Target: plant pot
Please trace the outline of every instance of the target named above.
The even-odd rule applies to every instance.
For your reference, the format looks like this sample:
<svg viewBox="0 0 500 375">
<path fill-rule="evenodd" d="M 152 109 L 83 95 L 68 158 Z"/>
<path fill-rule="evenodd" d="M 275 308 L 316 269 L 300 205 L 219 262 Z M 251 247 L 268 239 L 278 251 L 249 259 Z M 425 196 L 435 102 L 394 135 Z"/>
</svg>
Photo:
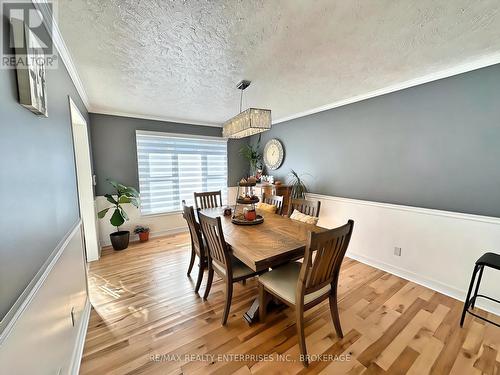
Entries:
<svg viewBox="0 0 500 375">
<path fill-rule="evenodd" d="M 147 232 L 141 232 L 137 235 L 139 235 L 140 242 L 145 242 L 149 240 L 149 231 Z"/>
<path fill-rule="evenodd" d="M 114 250 L 123 250 L 127 248 L 129 244 L 130 231 L 118 231 L 110 234 L 110 237 L 112 245 Z"/>
</svg>

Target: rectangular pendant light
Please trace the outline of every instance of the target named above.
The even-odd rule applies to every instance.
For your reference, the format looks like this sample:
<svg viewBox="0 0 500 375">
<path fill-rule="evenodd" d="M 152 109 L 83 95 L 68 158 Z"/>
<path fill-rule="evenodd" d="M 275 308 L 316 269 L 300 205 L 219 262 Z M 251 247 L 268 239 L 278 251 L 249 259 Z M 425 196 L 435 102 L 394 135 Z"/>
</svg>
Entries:
<svg viewBox="0 0 500 375">
<path fill-rule="evenodd" d="M 267 130 L 271 129 L 271 110 L 254 108 L 250 108 L 240 113 L 223 124 L 223 138 L 242 138 L 263 132 Z"/>
</svg>

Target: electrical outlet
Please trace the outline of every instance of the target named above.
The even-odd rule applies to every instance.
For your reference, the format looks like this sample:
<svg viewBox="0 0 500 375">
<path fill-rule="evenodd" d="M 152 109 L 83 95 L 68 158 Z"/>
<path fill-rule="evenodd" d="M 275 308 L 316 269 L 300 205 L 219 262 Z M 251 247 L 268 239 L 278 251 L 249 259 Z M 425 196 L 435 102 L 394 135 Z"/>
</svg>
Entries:
<svg viewBox="0 0 500 375">
<path fill-rule="evenodd" d="M 401 248 L 399 247 L 395 247 L 394 250 L 394 255 L 397 256 L 401 256 Z"/>
</svg>

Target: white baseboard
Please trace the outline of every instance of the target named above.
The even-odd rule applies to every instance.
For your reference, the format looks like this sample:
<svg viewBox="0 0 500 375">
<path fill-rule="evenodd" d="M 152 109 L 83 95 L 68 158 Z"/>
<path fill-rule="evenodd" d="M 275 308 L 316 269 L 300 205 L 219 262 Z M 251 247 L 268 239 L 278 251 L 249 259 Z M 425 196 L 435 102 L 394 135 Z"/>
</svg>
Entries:
<svg viewBox="0 0 500 375">
<path fill-rule="evenodd" d="M 185 232 L 188 232 L 188 228 L 187 226 L 185 227 L 178 227 L 166 230 L 162 230 L 151 232 L 150 233 L 150 238 L 172 235 Z M 106 242 L 105 241 L 101 239 L 101 247 L 111 246 L 111 242 L 108 235 Z M 131 232 L 130 240 L 131 242 L 135 241 L 139 241 L 139 236 L 132 233 Z"/>
<path fill-rule="evenodd" d="M 91 309 L 91 305 L 90 300 L 87 296 L 87 298 L 84 309 L 81 316 L 79 329 L 77 336 L 77 341 L 72 358 L 70 368 L 70 374 L 74 375 L 78 375 L 79 373 L 82 356 L 90 317 Z"/>
<path fill-rule="evenodd" d="M 166 230 L 164 230 L 153 232 L 150 233 L 150 237 L 154 238 L 155 237 L 165 236 L 168 235 L 172 235 L 180 233 L 188 232 L 188 228 L 187 226 L 185 227 L 179 227 Z M 134 239 L 139 240 L 139 236 L 138 235 L 134 235 Z"/>
<path fill-rule="evenodd" d="M 466 294 L 467 291 L 463 291 L 433 279 L 423 277 L 420 275 L 404 269 L 357 254 L 349 252 L 345 255 L 350 258 L 373 267 L 392 274 L 425 287 L 433 290 L 462 302 L 465 300 Z M 486 303 L 478 298 L 476 306 L 484 310 L 497 315 L 500 316 L 500 309 L 495 305 Z"/>
</svg>

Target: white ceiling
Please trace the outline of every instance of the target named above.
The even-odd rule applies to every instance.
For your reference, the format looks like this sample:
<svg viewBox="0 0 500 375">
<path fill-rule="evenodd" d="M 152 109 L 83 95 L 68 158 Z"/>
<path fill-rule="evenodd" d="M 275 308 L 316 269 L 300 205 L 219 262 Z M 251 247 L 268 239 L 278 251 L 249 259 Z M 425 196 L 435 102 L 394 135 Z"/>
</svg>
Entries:
<svg viewBox="0 0 500 375">
<path fill-rule="evenodd" d="M 142 0 L 59 0 L 58 5 L 58 24 L 89 98 L 91 111 L 211 124 L 220 124 L 238 112 L 239 94 L 234 85 L 243 78 L 251 80 L 252 84 L 245 92 L 244 106 L 270 108 L 275 122 L 366 96 L 379 91 L 443 71 L 451 71 L 458 66 L 474 66 L 482 61 L 495 62 L 500 52 L 500 0 L 401 0 L 319 0 L 315 1 L 269 0 L 186 0 L 182 1 Z"/>
</svg>

